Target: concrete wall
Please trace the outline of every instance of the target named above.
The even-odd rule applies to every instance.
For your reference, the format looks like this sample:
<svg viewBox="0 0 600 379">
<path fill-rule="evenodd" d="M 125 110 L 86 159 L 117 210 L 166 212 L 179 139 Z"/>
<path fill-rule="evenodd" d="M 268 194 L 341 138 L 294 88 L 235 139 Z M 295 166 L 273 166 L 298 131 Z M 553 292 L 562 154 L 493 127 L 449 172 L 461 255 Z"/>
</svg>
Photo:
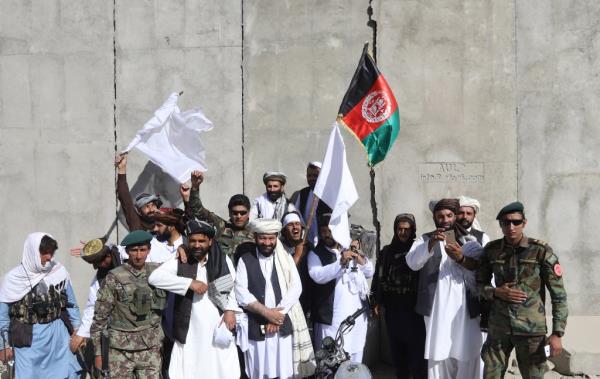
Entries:
<svg viewBox="0 0 600 379">
<path fill-rule="evenodd" d="M 365 26 L 367 1 L 121 1 L 0 1 L 0 183 L 4 213 L 5 253 L 0 256 L 1 274 L 19 262 L 25 236 L 35 230 L 47 231 L 59 239 L 59 258 L 71 271 L 82 306 L 93 270 L 67 253 L 81 240 L 105 234 L 115 217 L 113 154 L 125 145 L 172 91 L 185 91 L 179 102 L 181 109 L 201 106 L 216 128 L 206 135 L 208 170 L 201 194 L 206 205 L 224 216 L 229 195 L 243 191 L 252 198 L 264 191 L 260 177 L 265 170 L 279 169 L 289 174 L 288 194 L 304 185 L 305 162 L 323 157 L 331 124 L 356 65 L 363 43 L 371 40 L 371 30 Z M 415 212 L 420 232 L 433 228 L 426 205 L 429 198 L 467 194 L 482 202 L 481 223 L 493 238 L 501 235 L 494 219 L 499 207 L 517 198 L 526 204 L 529 221 L 527 233 L 550 242 L 563 263 L 571 313 L 571 336 L 582 335 L 600 320 L 600 282 L 591 268 L 599 266 L 593 237 L 600 169 L 594 149 L 599 139 L 599 101 L 600 5 L 593 1 L 504 1 L 458 0 L 446 1 L 374 1 L 375 19 L 379 22 L 378 45 L 379 66 L 397 96 L 401 117 L 401 133 L 387 160 L 376 167 L 377 198 L 384 243 L 391 238 L 391 223 L 397 212 Z M 159 192 L 175 205 L 179 202 L 176 184 L 136 151 L 129 157 L 129 182 L 132 192 Z M 370 225 L 368 169 L 363 148 L 344 130 L 350 165 L 361 197 L 352 212 L 352 222 Z M 569 337 L 568 331 L 564 344 L 579 355 L 582 367 L 600 373 L 598 344 L 585 345 L 583 337 Z M 120 240 L 127 231 L 119 224 L 111 239 Z"/>
</svg>

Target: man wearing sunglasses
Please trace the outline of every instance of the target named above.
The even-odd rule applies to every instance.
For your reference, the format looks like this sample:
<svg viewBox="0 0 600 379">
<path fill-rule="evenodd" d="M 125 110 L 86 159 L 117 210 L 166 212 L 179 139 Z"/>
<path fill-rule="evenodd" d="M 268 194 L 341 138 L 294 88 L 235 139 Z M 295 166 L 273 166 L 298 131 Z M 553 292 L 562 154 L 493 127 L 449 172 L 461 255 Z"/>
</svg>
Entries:
<svg viewBox="0 0 600 379">
<path fill-rule="evenodd" d="M 215 239 L 219 244 L 222 251 L 233 261 L 236 248 L 242 243 L 254 241 L 253 234 L 246 228 L 249 220 L 250 200 L 244 194 L 236 194 L 231 197 L 228 204 L 229 216 L 229 220 L 224 219 L 204 207 L 200 198 L 199 190 L 204 178 L 202 171 L 193 171 L 191 174 L 191 187 L 188 208 L 188 212 L 191 219 L 196 218 L 200 220 L 205 221 L 213 225 L 217 231 Z"/>
<path fill-rule="evenodd" d="M 480 296 L 493 302 L 489 319 L 489 331 L 488 337 L 482 349 L 482 357 L 484 361 L 484 378 L 503 378 L 506 370 L 511 350 L 515 349 L 520 372 L 523 378 L 543 378 L 546 367 L 546 355 L 557 356 L 563 351 L 561 339 L 565 330 L 568 312 L 567 305 L 567 298 L 562 279 L 563 272 L 557 257 L 546 242 L 527 237 L 523 231 L 527 223 L 523 205 L 519 202 L 514 202 L 501 209 L 497 216 L 504 238 L 489 242 L 485 247 L 477 277 Z M 546 339 L 547 330 L 545 312 L 545 295 L 546 287 L 550 293 L 552 306 L 552 334 Z M 493 273 L 497 287 L 490 284 Z"/>
</svg>

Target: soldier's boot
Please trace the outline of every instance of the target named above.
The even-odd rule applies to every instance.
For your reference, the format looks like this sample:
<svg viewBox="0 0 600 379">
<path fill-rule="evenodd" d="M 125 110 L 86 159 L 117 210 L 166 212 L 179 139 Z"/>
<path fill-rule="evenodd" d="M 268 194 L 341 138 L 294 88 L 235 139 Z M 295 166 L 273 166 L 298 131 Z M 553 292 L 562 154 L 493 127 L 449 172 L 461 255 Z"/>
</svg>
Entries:
<svg viewBox="0 0 600 379">
<path fill-rule="evenodd" d="M 547 368 L 544 348 L 546 341 L 545 336 L 537 336 L 533 337 L 519 337 L 515 342 L 516 355 L 521 375 L 523 379 L 543 379 L 545 373 Z"/>
</svg>

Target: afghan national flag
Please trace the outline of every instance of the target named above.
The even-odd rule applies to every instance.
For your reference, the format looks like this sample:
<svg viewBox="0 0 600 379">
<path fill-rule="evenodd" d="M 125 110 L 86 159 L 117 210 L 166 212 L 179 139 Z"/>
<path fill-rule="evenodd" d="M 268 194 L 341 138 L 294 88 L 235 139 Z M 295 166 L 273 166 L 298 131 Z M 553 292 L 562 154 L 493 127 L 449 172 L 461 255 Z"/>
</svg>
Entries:
<svg viewBox="0 0 600 379">
<path fill-rule="evenodd" d="M 349 87 L 340 106 L 339 111 L 338 121 L 346 125 L 357 137 L 362 143 L 367 151 L 369 163 L 372 166 L 382 161 L 392 146 L 398 134 L 400 127 L 399 113 L 396 100 L 387 82 L 378 69 L 373 59 L 368 52 L 368 44 L 365 44 L 362 55 Z"/>
</svg>

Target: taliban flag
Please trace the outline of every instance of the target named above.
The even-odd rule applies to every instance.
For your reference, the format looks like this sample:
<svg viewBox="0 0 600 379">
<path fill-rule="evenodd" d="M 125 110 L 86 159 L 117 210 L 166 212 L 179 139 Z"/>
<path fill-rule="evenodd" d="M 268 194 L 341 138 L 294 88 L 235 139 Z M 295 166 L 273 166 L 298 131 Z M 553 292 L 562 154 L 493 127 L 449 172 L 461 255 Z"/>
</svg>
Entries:
<svg viewBox="0 0 600 379">
<path fill-rule="evenodd" d="M 362 143 L 367 151 L 369 164 L 373 166 L 383 160 L 393 144 L 398 134 L 400 127 L 398 106 L 395 98 L 387 82 L 378 69 L 372 57 L 368 52 L 368 42 L 364 47 L 360 60 L 349 87 L 344 97 L 339 109 L 338 121 L 351 130 Z"/>
</svg>

